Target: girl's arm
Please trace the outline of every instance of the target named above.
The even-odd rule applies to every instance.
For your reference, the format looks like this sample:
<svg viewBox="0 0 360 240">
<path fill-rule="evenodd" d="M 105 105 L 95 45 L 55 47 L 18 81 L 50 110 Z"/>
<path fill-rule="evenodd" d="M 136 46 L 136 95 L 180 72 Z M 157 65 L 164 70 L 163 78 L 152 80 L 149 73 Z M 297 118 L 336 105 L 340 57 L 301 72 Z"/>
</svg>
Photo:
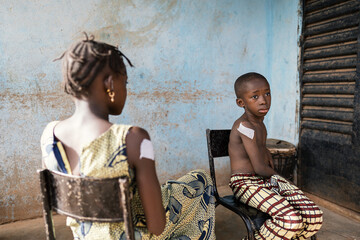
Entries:
<svg viewBox="0 0 360 240">
<path fill-rule="evenodd" d="M 146 130 L 136 127 L 132 127 L 129 132 L 126 138 L 128 160 L 130 167 L 134 168 L 136 173 L 136 180 L 139 191 L 142 204 L 145 214 L 148 231 L 156 235 L 160 235 L 163 231 L 165 226 L 165 211 L 162 204 L 162 200 L 160 186 L 157 176 L 155 166 L 155 160 L 144 157 L 140 158 L 140 146 L 144 139 L 151 140 Z"/>
</svg>

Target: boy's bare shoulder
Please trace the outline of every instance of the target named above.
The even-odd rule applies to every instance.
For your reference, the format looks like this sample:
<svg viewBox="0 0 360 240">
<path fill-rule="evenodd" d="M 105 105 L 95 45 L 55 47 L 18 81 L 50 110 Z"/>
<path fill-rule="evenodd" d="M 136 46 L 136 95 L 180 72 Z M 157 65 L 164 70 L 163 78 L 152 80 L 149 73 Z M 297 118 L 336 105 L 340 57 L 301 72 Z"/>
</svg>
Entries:
<svg viewBox="0 0 360 240">
<path fill-rule="evenodd" d="M 234 123 L 232 127 L 232 130 L 230 131 L 234 132 L 239 133 L 240 124 L 244 127 L 252 129 L 255 129 L 255 126 L 250 122 L 243 116 L 241 116 L 241 117 L 237 119 Z"/>
<path fill-rule="evenodd" d="M 251 139 L 251 140 L 254 139 L 255 135 L 255 127 L 251 122 L 247 120 L 247 118 L 243 115 L 234 122 L 231 132 L 230 137 L 230 141 L 238 138 L 239 140 L 236 140 L 242 142 L 241 138 L 242 139 L 244 137 Z"/>
</svg>

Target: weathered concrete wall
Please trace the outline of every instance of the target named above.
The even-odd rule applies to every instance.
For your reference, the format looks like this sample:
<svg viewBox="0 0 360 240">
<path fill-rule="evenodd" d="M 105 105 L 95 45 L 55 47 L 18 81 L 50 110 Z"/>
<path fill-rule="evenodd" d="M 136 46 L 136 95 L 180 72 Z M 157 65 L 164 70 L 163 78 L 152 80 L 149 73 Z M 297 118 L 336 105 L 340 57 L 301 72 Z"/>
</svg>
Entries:
<svg viewBox="0 0 360 240">
<path fill-rule="evenodd" d="M 268 78 L 272 88 L 273 104 L 266 121 L 270 137 L 285 139 L 296 144 L 298 136 L 296 108 L 298 95 L 297 88 L 297 49 L 298 1 L 266 1 L 262 0 L 204 1 L 129 0 L 113 1 L 90 0 L 68 1 L 31 1 L 20 0 L 16 1 L 1 1 L 0 8 L 0 151 L 0 223 L 41 215 L 38 192 L 36 169 L 41 167 L 39 141 L 43 129 L 49 121 L 65 118 L 71 114 L 73 109 L 71 100 L 61 90 L 60 62 L 52 63 L 73 41 L 82 38 L 82 31 L 94 34 L 97 39 L 118 45 L 137 67 L 128 70 L 129 78 L 127 103 L 122 116 L 112 118 L 113 122 L 138 125 L 148 130 L 155 145 L 158 176 L 161 181 L 179 176 L 192 169 L 199 168 L 208 169 L 205 128 L 230 128 L 234 120 L 242 114 L 242 110 L 236 107 L 232 84 L 238 76 L 249 71 L 258 71 Z M 223 163 L 221 176 L 225 181 L 230 170 Z"/>
</svg>

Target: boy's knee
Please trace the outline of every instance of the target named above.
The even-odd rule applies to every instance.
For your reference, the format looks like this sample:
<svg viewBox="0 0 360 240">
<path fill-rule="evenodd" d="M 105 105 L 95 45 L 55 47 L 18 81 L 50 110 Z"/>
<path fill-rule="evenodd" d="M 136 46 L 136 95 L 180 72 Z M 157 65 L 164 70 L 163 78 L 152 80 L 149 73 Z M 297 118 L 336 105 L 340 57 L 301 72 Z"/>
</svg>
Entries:
<svg viewBox="0 0 360 240">
<path fill-rule="evenodd" d="M 315 212 L 316 216 L 316 222 L 321 223 L 323 222 L 323 211 L 319 209 L 318 208 Z"/>
<path fill-rule="evenodd" d="M 315 208 L 317 209 L 313 210 L 311 215 L 307 215 L 306 219 L 303 220 L 308 223 L 309 227 L 309 229 L 311 228 L 318 229 L 322 226 L 323 220 L 323 212 L 319 208 Z"/>
<path fill-rule="evenodd" d="M 318 212 L 320 218 L 323 219 L 323 211 L 322 210 L 318 208 L 317 212 Z"/>
<path fill-rule="evenodd" d="M 284 219 L 285 223 L 285 228 L 289 230 L 296 231 L 301 230 L 304 226 L 303 219 L 299 212 L 292 212 L 287 215 L 286 219 Z"/>
</svg>

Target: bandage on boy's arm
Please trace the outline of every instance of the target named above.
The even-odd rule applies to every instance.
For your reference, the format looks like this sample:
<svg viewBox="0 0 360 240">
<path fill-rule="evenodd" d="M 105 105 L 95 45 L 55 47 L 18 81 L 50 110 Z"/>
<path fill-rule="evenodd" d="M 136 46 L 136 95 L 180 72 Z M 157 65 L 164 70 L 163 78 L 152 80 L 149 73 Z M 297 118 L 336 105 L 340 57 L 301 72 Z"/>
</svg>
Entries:
<svg viewBox="0 0 360 240">
<path fill-rule="evenodd" d="M 251 139 L 255 138 L 254 137 L 254 135 L 255 131 L 253 129 L 246 127 L 241 123 L 240 123 L 238 128 L 237 129 L 240 133 L 246 136 Z"/>
<path fill-rule="evenodd" d="M 258 146 L 256 142 L 256 137 L 255 130 L 253 130 L 250 126 L 246 124 L 242 124 L 244 128 L 245 127 L 253 131 L 253 137 L 251 138 L 250 139 L 249 134 L 245 135 L 245 134 L 238 130 L 239 134 L 241 138 L 246 152 L 250 160 L 254 170 L 256 174 L 261 175 L 259 176 L 269 177 L 277 173 L 270 167 L 271 166 L 266 165 L 264 160 L 266 156 L 264 155 L 267 153 L 261 153 Z"/>
</svg>

